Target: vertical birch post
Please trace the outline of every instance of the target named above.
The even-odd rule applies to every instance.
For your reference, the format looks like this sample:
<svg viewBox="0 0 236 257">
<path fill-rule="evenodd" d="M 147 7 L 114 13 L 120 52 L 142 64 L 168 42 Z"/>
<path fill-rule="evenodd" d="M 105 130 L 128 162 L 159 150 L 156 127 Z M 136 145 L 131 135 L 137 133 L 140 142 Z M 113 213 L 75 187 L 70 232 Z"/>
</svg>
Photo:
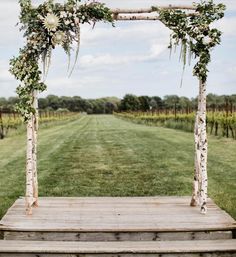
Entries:
<svg viewBox="0 0 236 257">
<path fill-rule="evenodd" d="M 34 206 L 38 207 L 38 185 L 37 166 L 37 144 L 38 126 L 38 100 L 37 95 L 38 93 L 35 89 L 33 92 L 33 106 L 35 110 L 35 112 L 33 116 L 33 151 L 32 155 L 33 159 L 33 188 Z"/>
<path fill-rule="evenodd" d="M 208 147 L 206 125 L 206 81 L 202 81 L 200 78 L 199 83 L 199 98 L 198 102 L 199 108 L 199 113 L 200 141 L 199 139 L 200 147 L 200 195 L 200 199 L 201 213 L 205 214 L 207 211 L 207 191 L 208 187 L 207 166 L 207 155 Z"/>
<path fill-rule="evenodd" d="M 32 206 L 34 201 L 33 190 L 33 183 L 34 185 L 33 176 L 34 165 L 33 162 L 33 136 L 34 138 L 33 131 L 33 114 L 31 114 L 31 116 L 27 124 L 27 153 L 26 172 L 26 208 L 27 214 L 31 215 L 32 213 Z"/>
<path fill-rule="evenodd" d="M 193 190 L 192 197 L 190 205 L 192 206 L 196 206 L 199 205 L 199 200 L 200 176 L 200 152 L 199 143 L 200 133 L 199 135 L 200 130 L 199 125 L 199 120 L 198 122 L 199 116 L 198 112 L 197 110 L 195 121 L 194 134 L 195 152 L 195 156 L 194 165 L 195 165 L 194 169 L 194 173 Z"/>
<path fill-rule="evenodd" d="M 26 174 L 26 206 L 27 214 L 31 215 L 32 213 L 32 207 L 34 206 L 38 206 L 38 191 L 37 170 L 37 142 L 38 120 L 38 107 L 37 92 L 35 89 L 32 93 L 32 105 L 35 110 L 35 114 L 31 114 L 31 116 L 27 124 L 27 153 Z"/>
<path fill-rule="evenodd" d="M 195 132 L 195 172 L 194 181 L 193 194 L 191 204 L 193 206 L 200 204 L 201 208 L 201 213 L 205 214 L 207 211 L 207 191 L 208 187 L 207 168 L 207 149 L 208 145 L 207 142 L 206 119 L 206 83 L 200 79 L 199 82 L 198 110 L 196 115 Z"/>
</svg>

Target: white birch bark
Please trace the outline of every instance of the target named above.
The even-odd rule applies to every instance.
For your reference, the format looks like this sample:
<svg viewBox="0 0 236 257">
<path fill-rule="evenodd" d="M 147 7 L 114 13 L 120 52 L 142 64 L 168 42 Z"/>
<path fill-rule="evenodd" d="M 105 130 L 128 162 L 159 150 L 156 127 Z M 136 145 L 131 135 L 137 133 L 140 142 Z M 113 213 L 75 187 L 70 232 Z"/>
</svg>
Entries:
<svg viewBox="0 0 236 257">
<path fill-rule="evenodd" d="M 192 197 L 190 205 L 192 206 L 196 206 L 199 205 L 199 194 L 200 184 L 199 186 L 200 180 L 200 148 L 199 144 L 200 136 L 199 115 L 197 110 L 195 121 L 194 135 L 195 151 L 195 156 L 194 165 L 195 165 L 194 169 L 194 173 L 193 190 Z"/>
<path fill-rule="evenodd" d="M 38 103 L 37 92 L 38 91 L 34 90 L 33 95 L 33 106 L 35 110 L 35 114 L 33 116 L 33 147 L 32 151 L 33 163 L 33 188 L 34 206 L 38 206 L 38 185 L 37 166 L 37 143 L 38 125 Z"/>
<path fill-rule="evenodd" d="M 193 192 L 190 206 L 195 206 L 200 204 L 201 208 L 201 213 L 207 213 L 207 191 L 208 187 L 207 168 L 207 143 L 206 120 L 206 84 L 199 80 L 199 82 L 198 110 L 196 115 L 195 126 L 194 136 L 195 146 L 195 170 L 193 186 Z"/>
<path fill-rule="evenodd" d="M 126 8 L 120 9 L 122 8 L 111 9 L 111 12 L 115 14 L 124 13 L 150 13 L 154 12 L 152 7 L 150 8 L 141 8 L 137 9 L 133 8 L 132 9 Z M 168 5 L 166 6 L 155 6 L 156 8 L 165 9 L 169 9 L 186 10 L 196 10 L 196 7 L 192 5 Z"/>
<path fill-rule="evenodd" d="M 127 21 L 131 21 L 146 20 L 159 20 L 159 16 L 155 15 L 156 16 L 151 15 L 153 16 L 145 15 L 132 15 L 126 14 L 128 15 L 120 14 L 114 14 L 113 17 L 115 20 Z"/>
<path fill-rule="evenodd" d="M 199 85 L 199 93 L 198 106 L 199 112 L 198 110 L 199 117 L 198 119 L 200 131 L 199 141 L 200 159 L 199 161 L 198 159 L 200 171 L 200 184 L 199 197 L 201 209 L 201 213 L 205 214 L 207 211 L 207 191 L 208 187 L 207 168 L 207 154 L 208 146 L 207 141 L 206 120 L 206 82 L 204 82 L 200 80 Z"/>
<path fill-rule="evenodd" d="M 148 14 L 139 14 L 125 13 L 127 14 L 119 13 L 113 13 L 113 16 L 114 20 L 121 21 L 130 21 L 147 20 L 160 20 L 160 17 L 158 15 Z M 188 16 L 193 16 L 198 15 L 197 13 L 189 13 Z"/>
<path fill-rule="evenodd" d="M 34 167 L 33 162 L 33 116 L 32 114 L 27 124 L 27 153 L 26 172 L 26 210 L 28 215 L 32 214 L 32 205 L 34 201 L 33 192 L 33 171 Z"/>
</svg>

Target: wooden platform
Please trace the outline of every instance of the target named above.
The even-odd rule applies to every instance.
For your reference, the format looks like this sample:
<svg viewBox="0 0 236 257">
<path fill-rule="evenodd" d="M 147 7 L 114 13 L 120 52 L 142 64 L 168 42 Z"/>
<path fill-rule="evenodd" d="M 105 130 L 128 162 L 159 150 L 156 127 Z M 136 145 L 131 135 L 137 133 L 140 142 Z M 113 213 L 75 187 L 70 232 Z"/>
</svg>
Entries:
<svg viewBox="0 0 236 257">
<path fill-rule="evenodd" d="M 236 257 L 236 241 L 235 237 L 236 225 L 235 221 L 209 199 L 209 210 L 207 215 L 200 214 L 198 207 L 189 207 L 190 197 L 135 197 L 125 198 L 119 197 L 115 198 L 107 197 L 57 198 L 39 198 L 40 207 L 34 209 L 32 216 L 27 216 L 25 210 L 25 203 L 23 198 L 16 201 L 0 222 L 0 231 L 3 235 L 4 240 L 0 240 L 0 257 L 93 257 L 171 257 Z"/>
<path fill-rule="evenodd" d="M 25 212 L 25 206 L 24 199 L 18 199 L 3 218 L 0 223 L 0 231 L 4 232 L 5 239 L 61 240 L 83 241 L 120 240 L 162 240 L 217 239 L 232 238 L 232 231 L 236 229 L 236 223 L 227 213 L 222 210 L 209 199 L 208 209 L 208 215 L 203 215 L 199 213 L 199 207 L 189 207 L 190 197 L 141 197 L 119 198 L 104 197 L 66 198 L 56 198 L 48 197 L 39 199 L 40 208 L 35 208 L 32 216 L 27 216 Z"/>
</svg>

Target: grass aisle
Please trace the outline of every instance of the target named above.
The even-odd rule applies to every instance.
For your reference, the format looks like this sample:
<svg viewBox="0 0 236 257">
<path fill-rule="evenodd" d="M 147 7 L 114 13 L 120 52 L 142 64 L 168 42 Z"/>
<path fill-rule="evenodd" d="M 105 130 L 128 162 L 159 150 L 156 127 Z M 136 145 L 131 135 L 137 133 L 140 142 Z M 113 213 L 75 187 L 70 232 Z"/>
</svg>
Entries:
<svg viewBox="0 0 236 257">
<path fill-rule="evenodd" d="M 41 129 L 39 135 L 39 191 L 41 196 L 127 196 L 162 195 L 191 195 L 193 171 L 193 134 L 169 129 L 139 125 L 118 119 L 112 116 L 84 116 L 78 120 L 48 128 Z M 209 195 L 222 207 L 236 218 L 236 163 L 235 159 L 236 147 L 236 141 L 210 137 L 209 148 Z M 19 135 L 0 141 L 0 218 L 18 196 L 24 195 L 25 135 Z"/>
</svg>

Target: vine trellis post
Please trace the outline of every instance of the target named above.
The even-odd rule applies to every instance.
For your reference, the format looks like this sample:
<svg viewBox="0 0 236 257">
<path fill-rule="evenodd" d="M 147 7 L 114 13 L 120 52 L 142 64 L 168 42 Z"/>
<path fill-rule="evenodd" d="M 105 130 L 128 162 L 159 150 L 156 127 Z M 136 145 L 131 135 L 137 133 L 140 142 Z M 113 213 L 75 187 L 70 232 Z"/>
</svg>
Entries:
<svg viewBox="0 0 236 257">
<path fill-rule="evenodd" d="M 42 73 L 39 69 L 38 62 L 40 57 L 42 58 L 45 70 L 50 62 L 51 51 L 58 45 L 61 45 L 70 58 L 71 45 L 76 41 L 79 48 L 80 40 L 80 23 L 91 23 L 95 24 L 98 21 L 105 21 L 113 23 L 116 21 L 135 21 L 139 20 L 148 21 L 154 21 L 158 20 L 172 30 L 171 38 L 169 47 L 176 46 L 181 43 L 181 57 L 185 67 L 187 50 L 191 59 L 192 54 L 199 59 L 197 63 L 194 67 L 194 75 L 198 77 L 199 81 L 198 107 L 196 115 L 194 135 L 195 149 L 195 169 L 192 198 L 190 205 L 193 206 L 200 205 L 202 214 L 207 212 L 207 188 L 208 184 L 207 175 L 207 143 L 206 120 L 206 98 L 207 66 L 210 61 L 210 50 L 220 43 L 221 32 L 215 28 L 211 28 L 210 23 L 223 17 L 225 8 L 223 4 L 214 5 L 213 0 L 202 0 L 201 3 L 192 5 L 173 5 L 136 9 L 109 9 L 103 4 L 95 2 L 80 4 L 80 0 L 69 0 L 64 4 L 54 4 L 52 0 L 48 0 L 37 7 L 32 6 L 31 0 L 19 0 L 21 7 L 20 21 L 25 32 L 24 36 L 27 37 L 27 44 L 22 50 L 21 48 L 19 57 L 14 57 L 10 63 L 11 65 L 10 72 L 23 83 L 16 89 L 20 99 L 18 108 L 27 123 L 27 151 L 26 174 L 26 208 L 28 214 L 32 214 L 32 208 L 39 205 L 38 200 L 37 150 L 38 116 L 38 93 L 43 91 L 47 88 L 41 78 Z M 77 47 L 75 63 L 77 59 L 78 49 Z"/>
</svg>

